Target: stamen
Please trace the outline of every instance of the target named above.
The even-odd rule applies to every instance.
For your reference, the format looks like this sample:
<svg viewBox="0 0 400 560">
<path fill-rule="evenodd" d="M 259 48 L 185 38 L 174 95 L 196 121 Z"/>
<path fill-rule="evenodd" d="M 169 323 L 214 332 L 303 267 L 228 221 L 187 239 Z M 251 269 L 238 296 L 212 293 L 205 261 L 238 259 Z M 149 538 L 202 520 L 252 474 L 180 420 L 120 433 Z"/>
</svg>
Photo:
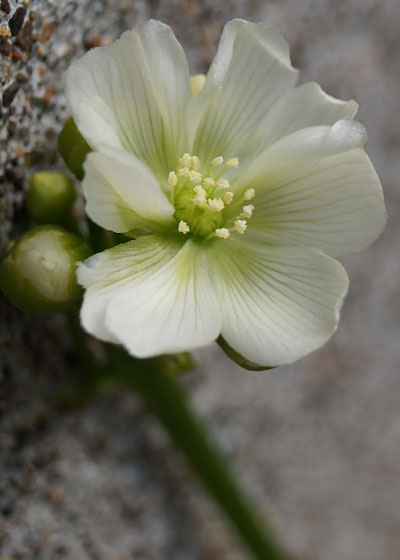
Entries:
<svg viewBox="0 0 400 560">
<path fill-rule="evenodd" d="M 239 234 L 243 234 L 245 231 L 247 227 L 247 223 L 246 220 L 236 220 L 234 223 L 234 228 Z"/>
<path fill-rule="evenodd" d="M 255 208 L 254 205 L 245 205 L 247 206 L 243 206 L 242 212 L 243 210 L 243 216 L 247 218 L 251 218 L 254 208 Z"/>
<path fill-rule="evenodd" d="M 247 200 L 252 200 L 255 196 L 255 189 L 253 188 L 251 188 L 247 190 L 246 191 L 244 194 L 244 199 Z"/>
<path fill-rule="evenodd" d="M 202 174 L 197 171 L 192 170 L 192 171 L 189 172 L 189 179 L 191 182 L 196 184 L 201 182 L 202 180 Z"/>
<path fill-rule="evenodd" d="M 200 186 L 197 186 L 193 188 L 194 193 L 198 196 L 203 197 L 207 196 L 206 195 L 206 192 L 204 188 Z"/>
<path fill-rule="evenodd" d="M 179 162 L 185 167 L 191 167 L 192 165 L 192 158 L 190 154 L 188 153 L 184 153 L 182 157 L 180 158 Z"/>
<path fill-rule="evenodd" d="M 230 184 L 228 180 L 224 179 L 220 179 L 217 183 L 217 186 L 224 189 L 228 189 L 230 186 Z"/>
<path fill-rule="evenodd" d="M 177 177 L 176 173 L 173 171 L 172 170 L 169 174 L 168 178 L 168 182 L 170 186 L 176 186 L 178 180 Z"/>
<path fill-rule="evenodd" d="M 226 204 L 230 204 L 232 201 L 234 194 L 234 193 L 229 191 L 225 193 L 223 199 Z"/>
<path fill-rule="evenodd" d="M 227 239 L 230 235 L 230 233 L 228 229 L 226 228 L 220 228 L 215 230 L 215 236 L 223 239 Z"/>
<path fill-rule="evenodd" d="M 210 178 L 205 178 L 203 182 L 203 183 L 206 188 L 211 188 L 215 186 L 215 182 L 214 179 Z"/>
<path fill-rule="evenodd" d="M 211 161 L 212 168 L 216 168 L 221 165 L 224 161 L 223 157 L 221 156 L 219 156 L 215 158 Z"/>
<path fill-rule="evenodd" d="M 221 198 L 210 199 L 210 197 L 207 201 L 209 210 L 219 212 L 223 210 L 224 208 L 224 203 Z"/>
<path fill-rule="evenodd" d="M 198 157 L 196 156 L 192 156 L 191 159 L 191 165 L 194 170 L 198 170 L 200 167 L 200 161 Z"/>
<path fill-rule="evenodd" d="M 189 226 L 188 226 L 187 222 L 181 220 L 178 225 L 178 231 L 183 234 L 186 235 L 190 230 Z"/>
<path fill-rule="evenodd" d="M 188 167 L 184 167 L 178 170 L 178 176 L 184 177 L 189 175 L 189 169 Z"/>
<path fill-rule="evenodd" d="M 229 159 L 226 163 L 227 168 L 237 168 L 239 165 L 239 159 L 236 157 L 234 158 Z"/>
</svg>

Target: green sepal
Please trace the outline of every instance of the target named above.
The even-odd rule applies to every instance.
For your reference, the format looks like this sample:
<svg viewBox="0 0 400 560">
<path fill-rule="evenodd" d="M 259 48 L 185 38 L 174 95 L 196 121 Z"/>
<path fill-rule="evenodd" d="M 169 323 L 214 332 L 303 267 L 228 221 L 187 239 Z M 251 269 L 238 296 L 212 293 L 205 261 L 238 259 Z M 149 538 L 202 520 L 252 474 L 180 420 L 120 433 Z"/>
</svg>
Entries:
<svg viewBox="0 0 400 560">
<path fill-rule="evenodd" d="M 165 355 L 158 356 L 157 360 L 159 365 L 165 373 L 175 376 L 179 376 L 193 369 L 195 365 L 195 362 L 191 354 L 186 352 L 177 354 Z"/>
<path fill-rule="evenodd" d="M 63 224 L 70 214 L 72 205 L 75 199 L 76 195 L 72 180 L 66 175 L 60 172 L 56 171 L 45 170 L 34 173 L 30 180 L 26 201 L 28 213 L 33 220 L 42 224 Z"/>
<path fill-rule="evenodd" d="M 278 366 L 261 366 L 258 364 L 253 363 L 245 358 L 231 347 L 225 340 L 221 335 L 217 340 L 217 343 L 229 358 L 243 368 L 252 371 L 263 371 L 273 369 Z"/>
<path fill-rule="evenodd" d="M 81 181 L 84 175 L 83 164 L 86 156 L 92 149 L 80 133 L 72 117 L 70 117 L 66 122 L 58 138 L 58 149 L 65 163 L 72 173 Z"/>
<path fill-rule="evenodd" d="M 75 270 L 77 262 L 85 259 L 91 255 L 92 251 L 82 239 L 58 226 L 46 226 L 42 225 L 26 232 L 7 245 L 0 263 L 0 288 L 5 296 L 14 306 L 23 311 L 34 313 L 42 313 L 59 311 L 65 309 L 81 297 L 83 292 L 82 287 L 77 283 Z"/>
</svg>

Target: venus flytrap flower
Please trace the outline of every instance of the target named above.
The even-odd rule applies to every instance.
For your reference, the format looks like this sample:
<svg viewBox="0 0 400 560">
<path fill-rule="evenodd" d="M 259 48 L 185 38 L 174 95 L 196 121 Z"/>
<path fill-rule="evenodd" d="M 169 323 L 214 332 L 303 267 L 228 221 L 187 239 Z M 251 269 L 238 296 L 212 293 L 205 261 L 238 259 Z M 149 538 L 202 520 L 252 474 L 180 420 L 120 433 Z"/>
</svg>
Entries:
<svg viewBox="0 0 400 560">
<path fill-rule="evenodd" d="M 96 48 L 72 64 L 67 74 L 67 96 L 74 121 L 93 151 L 86 157 L 83 187 L 88 215 L 98 224 L 117 233 L 133 232 L 137 238 L 91 257 L 78 267 L 78 280 L 86 289 L 81 315 L 83 327 L 100 339 L 123 344 L 132 355 L 143 357 L 189 350 L 218 339 L 249 367 L 260 368 L 292 362 L 323 344 L 335 331 L 349 280 L 341 264 L 334 259 L 368 247 L 382 231 L 386 219 L 380 183 L 364 149 L 366 138 L 364 127 L 352 120 L 358 107 L 354 101 L 343 102 L 326 95 L 316 83 L 294 87 L 298 72 L 291 66 L 287 44 L 279 33 L 270 26 L 234 20 L 225 25 L 218 50 L 206 78 L 190 79 L 185 55 L 169 27 L 155 20 L 125 34 L 110 47 Z"/>
</svg>

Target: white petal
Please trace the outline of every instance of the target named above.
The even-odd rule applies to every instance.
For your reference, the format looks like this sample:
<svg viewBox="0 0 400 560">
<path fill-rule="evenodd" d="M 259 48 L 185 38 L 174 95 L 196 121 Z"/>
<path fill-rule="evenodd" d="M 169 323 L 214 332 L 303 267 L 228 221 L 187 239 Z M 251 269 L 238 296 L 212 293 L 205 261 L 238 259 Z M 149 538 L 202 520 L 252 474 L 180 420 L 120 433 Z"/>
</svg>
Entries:
<svg viewBox="0 0 400 560">
<path fill-rule="evenodd" d="M 258 239 L 261 235 L 265 242 L 289 246 L 317 246 L 331 256 L 343 256 L 360 250 L 371 244 L 383 230 L 386 220 L 382 189 L 375 171 L 362 147 L 366 139 L 363 128 L 357 123 L 350 121 L 340 121 L 331 127 L 313 127 L 301 130 L 280 140 L 264 152 L 240 179 L 243 189 L 251 185 L 256 191 L 254 202 L 255 209 L 247 231 L 249 237 L 256 231 Z"/>
<path fill-rule="evenodd" d="M 212 159 L 217 156 L 231 157 L 240 155 L 240 150 L 245 144 L 255 127 L 264 116 L 271 105 L 286 91 L 293 86 L 297 78 L 297 72 L 290 64 L 289 51 L 287 43 L 274 27 L 261 23 L 255 24 L 236 19 L 227 23 L 222 34 L 217 53 L 208 73 L 204 88 L 192 99 L 189 109 L 189 127 L 192 138 L 196 135 L 192 152 L 205 159 Z"/>
<path fill-rule="evenodd" d="M 288 91 L 274 103 L 264 118 L 254 132 L 251 140 L 246 147 L 246 153 L 257 155 L 260 151 L 260 146 L 265 148 L 285 136 L 303 128 L 318 125 L 332 125 L 339 120 L 354 118 L 358 108 L 357 104 L 354 100 L 342 101 L 331 96 L 324 92 L 317 83 L 307 83 Z"/>
<path fill-rule="evenodd" d="M 130 353 L 139 357 L 145 357 L 188 350 L 209 343 L 217 337 L 221 328 L 221 320 L 214 288 L 208 274 L 207 251 L 190 241 L 185 242 L 175 237 L 170 239 L 159 236 L 146 236 L 94 256 L 79 266 L 78 281 L 87 288 L 81 314 L 83 327 L 99 338 L 109 333 L 127 348 Z"/>
<path fill-rule="evenodd" d="M 223 316 L 222 336 L 230 346 L 250 362 L 264 366 L 275 366 L 292 362 L 323 345 L 332 335 L 336 329 L 342 304 L 348 288 L 348 278 L 341 264 L 317 249 L 272 247 L 265 245 L 253 245 L 232 239 L 225 241 L 225 251 L 214 250 L 215 263 L 220 275 L 220 298 Z"/>
<path fill-rule="evenodd" d="M 82 185 L 86 201 L 86 211 L 92 220 L 101 226 L 115 232 L 125 232 L 137 228 L 156 230 L 170 222 L 175 209 L 161 190 L 158 182 L 147 166 L 130 153 L 118 148 L 103 147 L 101 152 L 91 152 L 87 157 L 84 165 L 85 173 Z"/>
<path fill-rule="evenodd" d="M 110 46 L 93 49 L 80 59 L 71 64 L 66 77 L 66 94 L 73 117 L 80 131 L 92 147 L 96 149 L 102 144 L 125 148 L 147 163 L 158 176 L 164 176 L 175 167 L 177 159 L 185 149 L 184 118 L 187 105 L 191 97 L 188 70 L 185 54 L 168 26 L 156 21 L 151 21 L 136 30 L 124 33 L 121 38 Z"/>
</svg>

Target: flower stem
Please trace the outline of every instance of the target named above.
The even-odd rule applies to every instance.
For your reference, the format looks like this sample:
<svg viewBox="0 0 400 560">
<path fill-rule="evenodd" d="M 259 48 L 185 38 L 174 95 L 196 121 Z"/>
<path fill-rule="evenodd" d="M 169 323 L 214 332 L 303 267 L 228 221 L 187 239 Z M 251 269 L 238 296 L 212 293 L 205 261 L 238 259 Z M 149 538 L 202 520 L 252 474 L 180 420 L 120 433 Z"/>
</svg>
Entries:
<svg viewBox="0 0 400 560">
<path fill-rule="evenodd" d="M 140 393 L 149 407 L 164 427 L 177 447 L 181 450 L 205 486 L 233 523 L 245 543 L 252 552 L 255 558 L 262 560 L 289 560 L 287 556 L 276 542 L 271 531 L 260 520 L 255 514 L 252 506 L 244 495 L 231 474 L 226 463 L 189 406 L 185 393 L 178 382 L 170 375 L 164 372 L 157 359 L 137 360 L 126 355 L 116 348 L 107 346 L 113 371 L 120 381 Z"/>
</svg>

